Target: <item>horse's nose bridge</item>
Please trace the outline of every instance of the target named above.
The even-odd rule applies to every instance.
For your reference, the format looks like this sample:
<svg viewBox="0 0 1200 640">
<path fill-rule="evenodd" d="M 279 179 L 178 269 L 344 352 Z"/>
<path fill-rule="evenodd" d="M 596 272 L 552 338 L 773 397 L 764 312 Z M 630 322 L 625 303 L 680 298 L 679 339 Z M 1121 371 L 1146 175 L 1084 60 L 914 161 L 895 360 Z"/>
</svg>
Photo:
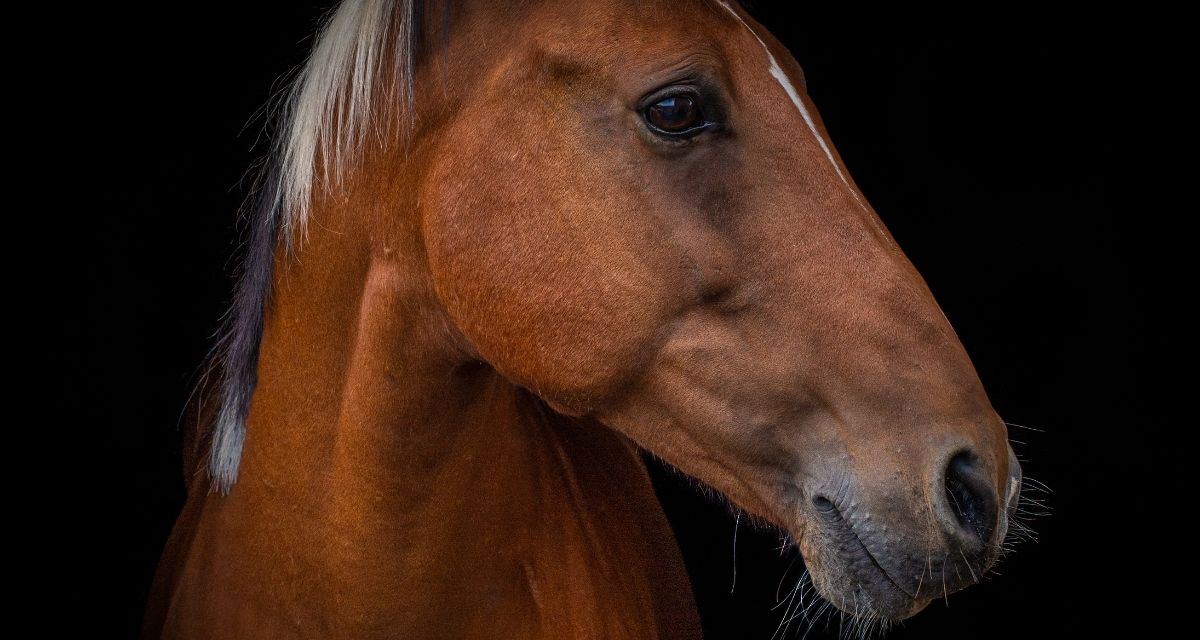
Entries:
<svg viewBox="0 0 1200 640">
<path fill-rule="evenodd" d="M 972 425 L 994 415 L 970 360 L 946 319 L 920 278 L 902 256 L 867 238 L 855 244 L 835 246 L 836 241 L 816 243 L 810 252 L 785 263 L 776 280 L 763 288 L 764 302 L 750 307 L 745 332 L 766 337 L 758 342 L 759 370 L 777 372 L 768 383 L 787 389 L 843 417 L 844 439 L 855 441 L 854 432 L 868 423 L 882 429 L 908 429 L 934 425 Z"/>
<path fill-rule="evenodd" d="M 777 290 L 787 298 L 777 305 L 779 326 L 790 327 L 796 339 L 805 345 L 804 356 L 820 368 L 826 376 L 852 388 L 864 383 L 877 392 L 899 391 L 910 395 L 910 403 L 925 393 L 976 386 L 975 372 L 951 325 L 921 279 L 902 254 L 865 239 L 858 246 L 842 252 L 831 251 L 828 243 L 796 259 Z"/>
</svg>

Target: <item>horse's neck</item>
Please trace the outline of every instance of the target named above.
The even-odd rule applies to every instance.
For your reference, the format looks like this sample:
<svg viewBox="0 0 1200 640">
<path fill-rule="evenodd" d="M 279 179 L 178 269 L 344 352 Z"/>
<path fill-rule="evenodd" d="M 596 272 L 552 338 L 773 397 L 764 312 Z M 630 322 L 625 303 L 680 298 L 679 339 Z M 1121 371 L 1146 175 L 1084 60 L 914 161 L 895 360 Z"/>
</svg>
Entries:
<svg viewBox="0 0 1200 640">
<path fill-rule="evenodd" d="M 225 634 L 420 637 L 692 637 L 698 633 L 690 591 L 672 536 L 633 448 L 605 427 L 558 416 L 481 364 L 463 366 L 446 347 L 451 343 L 426 285 L 401 263 L 346 238 L 332 238 L 321 254 L 302 257 L 303 263 L 363 252 L 373 255 L 335 273 L 298 269 L 280 278 L 275 307 L 266 327 L 260 363 L 260 380 L 251 411 L 239 482 L 228 497 L 192 497 L 206 502 L 183 571 L 171 618 L 186 635 L 219 620 Z"/>
</svg>

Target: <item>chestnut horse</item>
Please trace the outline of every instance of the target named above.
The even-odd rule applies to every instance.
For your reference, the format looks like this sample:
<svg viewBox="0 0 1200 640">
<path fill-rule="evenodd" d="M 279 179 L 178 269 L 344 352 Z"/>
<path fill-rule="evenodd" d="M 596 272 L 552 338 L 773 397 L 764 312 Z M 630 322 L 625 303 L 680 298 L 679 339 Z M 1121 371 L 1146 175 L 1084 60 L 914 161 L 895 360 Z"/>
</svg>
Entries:
<svg viewBox="0 0 1200 640">
<path fill-rule="evenodd" d="M 803 74 L 789 53 L 738 6 L 722 1 L 531 0 L 527 2 L 347 0 L 331 15 L 291 94 L 225 334 L 193 415 L 202 426 L 188 447 L 189 498 L 164 554 L 146 623 L 147 635 L 180 638 L 696 638 L 702 633 L 684 564 L 638 453 L 644 449 L 720 492 L 741 510 L 792 535 L 819 593 L 837 607 L 869 620 L 900 620 L 981 576 L 997 558 L 1020 487 L 1020 469 L 968 356 L 921 278 L 857 190 L 805 94 Z"/>
</svg>

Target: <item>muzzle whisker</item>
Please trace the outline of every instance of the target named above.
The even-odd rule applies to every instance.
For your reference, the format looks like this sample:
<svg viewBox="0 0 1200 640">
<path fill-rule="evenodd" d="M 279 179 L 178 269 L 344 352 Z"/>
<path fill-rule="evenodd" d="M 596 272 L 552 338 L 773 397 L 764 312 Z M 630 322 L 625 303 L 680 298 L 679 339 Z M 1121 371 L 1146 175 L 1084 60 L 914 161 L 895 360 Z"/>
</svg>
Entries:
<svg viewBox="0 0 1200 640">
<path fill-rule="evenodd" d="M 947 607 L 949 606 L 948 599 L 948 591 L 947 584 L 945 579 L 945 575 L 946 561 L 949 559 L 947 555 L 943 560 L 941 564 L 941 572 L 943 588 L 943 594 L 944 602 Z"/>
<path fill-rule="evenodd" d="M 925 571 L 924 566 L 919 576 L 919 581 L 915 592 L 913 597 L 919 598 L 924 579 Z M 926 564 L 928 566 L 928 554 Z"/>
<path fill-rule="evenodd" d="M 809 592 L 809 597 L 808 604 L 803 607 L 802 614 L 806 623 L 810 628 L 815 622 L 815 616 L 809 616 L 812 611 L 821 601 L 821 597 L 816 591 L 815 587 L 811 585 L 811 576 L 806 570 L 802 578 L 804 582 L 803 589 Z M 804 597 L 803 592 L 801 596 L 802 604 Z"/>
<path fill-rule="evenodd" d="M 777 637 L 785 638 L 790 627 L 790 623 L 793 618 L 792 613 L 796 600 L 797 593 L 802 581 L 798 579 L 796 585 L 791 589 L 787 600 L 788 604 L 775 631 L 772 635 L 772 640 Z"/>
<path fill-rule="evenodd" d="M 1007 421 L 1003 421 L 1006 426 L 1018 428 L 1038 433 L 1045 433 L 1045 431 L 1041 429 L 1019 424 Z"/>
<path fill-rule="evenodd" d="M 737 579 L 737 542 L 738 530 L 740 523 L 741 512 L 739 511 L 736 516 L 733 536 L 732 549 L 732 576 L 731 587 L 729 593 L 733 594 L 736 587 Z"/>
<path fill-rule="evenodd" d="M 1022 485 L 1031 485 L 1034 489 L 1048 494 L 1053 493 L 1052 489 L 1042 481 L 1026 475 L 1022 479 Z M 1029 487 L 1023 487 L 1023 490 Z"/>
<path fill-rule="evenodd" d="M 960 547 L 958 551 L 970 573 L 975 584 L 977 584 L 980 582 L 979 578 L 974 571 L 969 561 L 963 552 Z"/>
<path fill-rule="evenodd" d="M 771 609 L 772 611 L 778 608 L 783 602 L 781 594 L 782 585 L 786 579 L 792 568 L 800 557 L 798 553 L 789 563 L 778 583 L 775 594 L 776 604 Z"/>
</svg>

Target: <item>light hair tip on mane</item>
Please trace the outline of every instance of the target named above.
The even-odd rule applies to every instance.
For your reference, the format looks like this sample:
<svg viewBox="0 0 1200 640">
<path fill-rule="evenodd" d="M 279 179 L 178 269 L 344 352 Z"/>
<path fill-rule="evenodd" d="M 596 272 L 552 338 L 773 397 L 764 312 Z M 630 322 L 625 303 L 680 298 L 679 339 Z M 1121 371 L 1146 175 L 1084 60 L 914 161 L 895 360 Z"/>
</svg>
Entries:
<svg viewBox="0 0 1200 640">
<path fill-rule="evenodd" d="M 291 250 L 295 237 L 305 237 L 313 200 L 319 188 L 337 187 L 356 160 L 368 135 L 386 135 L 388 123 L 411 127 L 414 97 L 413 76 L 421 15 L 426 0 L 344 0 L 325 20 L 306 64 L 292 81 L 279 116 L 280 127 L 256 195 L 257 205 L 250 213 L 250 231 L 240 263 L 231 306 L 209 364 L 219 373 L 220 406 L 210 427 L 207 469 L 213 491 L 226 495 L 237 481 L 246 429 L 246 419 L 256 383 L 259 344 L 271 289 L 275 249 L 281 238 L 284 246 Z M 398 113 L 379 113 L 375 105 L 378 101 L 404 105 Z M 380 94 L 396 100 L 380 100 Z"/>
<path fill-rule="evenodd" d="M 355 162 L 368 134 L 384 134 L 393 114 L 375 112 L 376 99 L 382 91 L 387 98 L 399 98 L 407 120 L 411 117 L 414 96 L 413 77 L 422 0 L 344 0 L 324 23 L 310 57 L 292 84 L 284 110 L 284 126 L 275 154 L 281 168 L 278 178 L 278 205 L 287 239 L 294 233 L 304 235 L 316 186 L 338 186 L 348 166 Z"/>
</svg>

